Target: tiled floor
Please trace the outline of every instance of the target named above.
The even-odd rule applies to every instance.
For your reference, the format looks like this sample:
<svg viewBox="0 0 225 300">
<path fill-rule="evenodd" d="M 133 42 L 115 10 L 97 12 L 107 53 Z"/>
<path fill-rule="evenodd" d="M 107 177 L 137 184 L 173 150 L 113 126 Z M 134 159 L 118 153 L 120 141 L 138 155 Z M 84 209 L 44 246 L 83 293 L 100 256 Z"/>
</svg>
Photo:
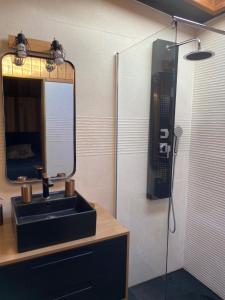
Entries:
<svg viewBox="0 0 225 300">
<path fill-rule="evenodd" d="M 130 288 L 129 291 L 129 300 L 223 300 L 216 295 L 209 289 L 189 273 L 183 269 L 182 269 L 169 274 L 167 278 L 167 296 L 165 297 L 166 284 L 165 277 L 159 277 L 155 279 L 145 282 Z"/>
</svg>

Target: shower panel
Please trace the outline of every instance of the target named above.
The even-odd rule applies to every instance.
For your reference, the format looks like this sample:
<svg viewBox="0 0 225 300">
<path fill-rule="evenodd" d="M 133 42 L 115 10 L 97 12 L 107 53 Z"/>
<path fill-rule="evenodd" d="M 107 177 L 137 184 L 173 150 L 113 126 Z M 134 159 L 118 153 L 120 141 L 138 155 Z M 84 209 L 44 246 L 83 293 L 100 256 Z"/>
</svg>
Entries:
<svg viewBox="0 0 225 300">
<path fill-rule="evenodd" d="M 171 197 L 171 176 L 172 172 L 174 124 L 175 112 L 176 90 L 177 71 L 178 53 L 178 47 L 171 47 L 171 49 L 168 49 L 169 46 L 173 46 L 174 43 L 164 40 L 159 39 L 153 42 L 152 60 L 150 113 L 149 128 L 148 164 L 147 177 L 147 198 L 153 200 Z"/>
</svg>

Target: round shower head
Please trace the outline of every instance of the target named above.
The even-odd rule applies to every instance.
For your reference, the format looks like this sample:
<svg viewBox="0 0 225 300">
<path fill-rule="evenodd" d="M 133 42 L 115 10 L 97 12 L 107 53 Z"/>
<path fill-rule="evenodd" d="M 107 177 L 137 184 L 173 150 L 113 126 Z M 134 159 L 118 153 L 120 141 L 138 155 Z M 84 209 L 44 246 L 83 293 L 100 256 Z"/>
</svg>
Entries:
<svg viewBox="0 0 225 300">
<path fill-rule="evenodd" d="M 212 51 L 204 50 L 196 50 L 198 51 L 194 51 L 189 53 L 184 56 L 185 59 L 192 61 L 196 61 L 208 59 L 214 56 L 216 54 Z"/>
</svg>

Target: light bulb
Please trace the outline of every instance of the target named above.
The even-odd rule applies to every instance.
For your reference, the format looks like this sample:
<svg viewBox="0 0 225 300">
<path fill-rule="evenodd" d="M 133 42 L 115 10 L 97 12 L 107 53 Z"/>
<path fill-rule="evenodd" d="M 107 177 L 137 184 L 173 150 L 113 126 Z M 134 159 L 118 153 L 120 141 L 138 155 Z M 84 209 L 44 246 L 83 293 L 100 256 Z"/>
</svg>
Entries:
<svg viewBox="0 0 225 300">
<path fill-rule="evenodd" d="M 21 58 L 26 58 L 27 56 L 27 50 L 25 44 L 21 43 L 17 45 L 17 56 Z"/>
</svg>

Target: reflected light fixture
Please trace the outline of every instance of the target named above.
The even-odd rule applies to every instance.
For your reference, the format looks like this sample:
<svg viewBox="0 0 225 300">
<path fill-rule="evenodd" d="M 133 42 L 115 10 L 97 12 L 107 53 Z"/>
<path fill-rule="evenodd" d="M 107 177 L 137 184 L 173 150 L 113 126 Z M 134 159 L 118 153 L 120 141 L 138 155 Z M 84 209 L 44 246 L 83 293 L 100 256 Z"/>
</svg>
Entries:
<svg viewBox="0 0 225 300">
<path fill-rule="evenodd" d="M 13 63 L 17 66 L 21 66 L 24 65 L 26 57 L 27 57 L 27 53 L 28 47 L 29 45 L 27 40 L 24 34 L 21 31 L 15 38 L 15 43 L 16 55 L 15 55 Z"/>
<path fill-rule="evenodd" d="M 60 65 L 64 63 L 65 61 L 65 52 L 62 45 L 55 39 L 54 39 L 51 44 L 50 53 L 50 58 L 46 60 L 46 68 L 48 72 L 50 72 L 54 70 L 56 66 L 56 65 Z"/>
<path fill-rule="evenodd" d="M 50 59 L 46 59 L 46 70 L 49 72 L 51 72 L 55 69 L 56 65 L 54 60 L 49 58 Z"/>
</svg>

